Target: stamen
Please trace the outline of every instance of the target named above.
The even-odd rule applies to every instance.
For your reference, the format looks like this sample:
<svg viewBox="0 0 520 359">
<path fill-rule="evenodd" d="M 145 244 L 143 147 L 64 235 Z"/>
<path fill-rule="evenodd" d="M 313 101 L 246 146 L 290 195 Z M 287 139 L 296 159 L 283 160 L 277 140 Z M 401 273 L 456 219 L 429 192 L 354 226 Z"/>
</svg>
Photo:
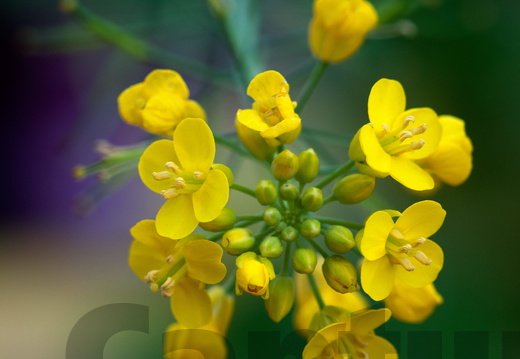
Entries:
<svg viewBox="0 0 520 359">
<path fill-rule="evenodd" d="M 403 121 L 403 125 L 402 128 L 405 129 L 410 123 L 414 123 L 415 121 L 415 117 L 410 115 L 408 117 L 407 115 Z"/>
<path fill-rule="evenodd" d="M 413 134 L 414 135 L 420 134 L 424 133 L 427 129 L 427 123 L 423 123 L 421 126 L 415 127 L 410 129 L 410 130 Z"/>
<path fill-rule="evenodd" d="M 359 356 L 364 359 L 369 359 L 369 357 L 368 353 L 362 350 L 358 350 L 358 356 Z"/>
<path fill-rule="evenodd" d="M 152 175 L 154 179 L 159 181 L 166 180 L 170 179 L 171 177 L 171 176 L 170 172 L 166 171 L 162 171 L 160 172 L 152 172 Z"/>
<path fill-rule="evenodd" d="M 399 240 L 405 240 L 405 238 L 401 232 L 396 228 L 392 228 L 391 232 L 390 230 L 390 235 Z"/>
<path fill-rule="evenodd" d="M 168 199 L 173 198 L 179 195 L 174 188 L 170 188 L 166 190 L 163 190 L 159 193 L 161 194 L 163 198 Z"/>
<path fill-rule="evenodd" d="M 185 181 L 183 177 L 177 177 L 174 179 L 175 183 L 172 187 L 172 188 L 177 189 L 185 189 L 187 186 Z"/>
<path fill-rule="evenodd" d="M 415 247 L 425 243 L 427 240 L 427 239 L 423 237 L 419 237 L 421 238 L 416 239 L 413 246 Z"/>
<path fill-rule="evenodd" d="M 399 252 L 401 253 L 405 253 L 409 251 L 413 248 L 411 244 L 407 244 L 403 245 L 403 246 L 399 248 Z"/>
<path fill-rule="evenodd" d="M 414 255 L 415 258 L 420 262 L 425 265 L 430 265 L 432 262 L 432 260 L 425 255 L 422 251 L 416 251 L 416 253 Z"/>
<path fill-rule="evenodd" d="M 168 278 L 165 282 L 161 287 L 161 293 L 163 297 L 171 297 L 171 296 L 173 293 L 173 289 L 175 282 L 171 277 L 168 277 Z"/>
<path fill-rule="evenodd" d="M 387 134 L 391 133 L 390 132 L 389 128 L 387 124 L 383 124 L 381 125 L 382 129 L 381 133 L 379 137 L 382 138 L 384 138 Z"/>
<path fill-rule="evenodd" d="M 421 149 L 425 144 L 425 140 L 421 139 L 419 141 L 415 141 L 410 144 L 410 150 L 412 151 Z"/>
<path fill-rule="evenodd" d="M 199 171 L 194 171 L 193 174 L 194 179 L 197 180 L 204 180 L 204 173 Z"/>
<path fill-rule="evenodd" d="M 173 255 L 169 255 L 166 259 L 166 263 L 170 265 L 174 262 L 175 258 Z"/>
<path fill-rule="evenodd" d="M 180 174 L 182 172 L 179 166 L 177 165 L 173 162 L 167 162 L 165 165 L 166 168 L 171 170 L 176 174 Z"/>
<path fill-rule="evenodd" d="M 407 131 L 402 131 L 399 136 L 400 143 L 401 142 L 403 142 L 407 139 L 413 137 L 414 134 L 410 131 L 406 130 Z"/>
<path fill-rule="evenodd" d="M 415 270 L 415 266 L 412 265 L 412 263 L 408 257 L 400 257 L 393 255 L 389 257 L 391 261 L 396 264 L 402 265 L 405 270 L 409 271 L 413 271 Z"/>
<path fill-rule="evenodd" d="M 157 275 L 159 272 L 159 270 L 151 270 L 153 271 L 149 271 L 144 278 L 144 281 L 149 284 L 157 281 Z"/>
</svg>

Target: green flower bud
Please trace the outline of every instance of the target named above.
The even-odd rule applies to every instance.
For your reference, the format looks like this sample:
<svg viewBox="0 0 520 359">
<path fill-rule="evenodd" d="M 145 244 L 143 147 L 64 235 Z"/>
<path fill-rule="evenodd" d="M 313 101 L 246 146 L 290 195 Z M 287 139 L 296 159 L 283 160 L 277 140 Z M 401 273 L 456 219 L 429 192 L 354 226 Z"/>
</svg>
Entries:
<svg viewBox="0 0 520 359">
<path fill-rule="evenodd" d="M 296 240 L 298 233 L 296 229 L 294 227 L 290 226 L 287 226 L 281 231 L 280 236 L 281 239 L 289 242 L 292 241 Z"/>
<path fill-rule="evenodd" d="M 276 227 L 276 232 L 280 233 L 287 227 L 287 223 L 282 221 L 282 222 L 279 223 Z"/>
<path fill-rule="evenodd" d="M 217 169 L 221 171 L 226 175 L 228 182 L 229 186 L 231 186 L 233 184 L 234 180 L 234 176 L 231 169 L 227 166 L 222 164 L 213 164 L 212 167 L 212 169 Z"/>
<path fill-rule="evenodd" d="M 364 174 L 354 174 L 346 177 L 341 180 L 334 186 L 333 191 L 334 198 L 343 204 L 354 204 L 362 202 L 371 195 L 375 188 L 375 177 Z"/>
<path fill-rule="evenodd" d="M 225 233 L 222 238 L 222 246 L 226 251 L 228 253 L 232 255 L 239 255 L 247 251 L 252 248 L 255 243 L 255 239 L 249 230 L 244 228 L 233 228 Z"/>
<path fill-rule="evenodd" d="M 264 211 L 263 218 L 264 221 L 267 225 L 272 226 L 276 226 L 281 222 L 282 218 L 282 216 L 278 209 L 273 207 L 269 207 Z"/>
<path fill-rule="evenodd" d="M 300 153 L 299 157 L 299 167 L 298 171 L 295 176 L 296 180 L 303 184 L 310 183 L 315 179 L 318 174 L 319 168 L 319 159 L 313 149 L 309 149 Z"/>
<path fill-rule="evenodd" d="M 236 222 L 236 216 L 234 210 L 228 207 L 224 207 L 219 216 L 213 220 L 209 222 L 200 222 L 199 225 L 201 228 L 207 231 L 216 232 L 228 230 L 234 226 Z"/>
<path fill-rule="evenodd" d="M 275 322 L 280 322 L 290 311 L 293 305 L 295 298 L 295 286 L 294 279 L 291 277 L 285 276 L 277 277 L 269 283 L 269 297 L 265 302 L 266 311 L 271 319 Z"/>
<path fill-rule="evenodd" d="M 295 184 L 294 184 L 290 182 L 286 182 L 281 186 L 280 190 L 280 194 L 281 198 L 288 201 L 292 201 L 299 197 L 299 192 Z"/>
<path fill-rule="evenodd" d="M 309 248 L 298 248 L 295 252 L 292 259 L 293 266 L 295 271 L 302 274 L 309 274 L 313 273 L 315 268 L 317 264 L 317 258 L 316 254 L 313 249 Z"/>
<path fill-rule="evenodd" d="M 271 166 L 272 172 L 275 178 L 280 181 L 285 181 L 290 179 L 294 177 L 298 170 L 299 166 L 299 162 L 298 157 L 294 153 L 287 149 L 286 149 L 276 156 L 272 162 Z"/>
<path fill-rule="evenodd" d="M 338 255 L 334 255 L 326 258 L 322 267 L 324 277 L 331 288 L 340 293 L 346 293 L 358 291 L 360 288 L 357 282 L 357 272 L 353 264 L 347 259 Z"/>
<path fill-rule="evenodd" d="M 263 205 L 268 205 L 272 204 L 276 201 L 278 194 L 277 188 L 273 182 L 269 180 L 263 180 L 258 183 L 255 191 L 258 202 Z"/>
<path fill-rule="evenodd" d="M 284 248 L 281 241 L 278 237 L 273 236 L 269 236 L 262 240 L 259 247 L 261 253 L 264 257 L 271 258 L 276 258 L 280 256 L 283 252 Z"/>
<path fill-rule="evenodd" d="M 314 187 L 310 187 L 305 190 L 302 196 L 301 201 L 302 207 L 307 210 L 314 212 L 320 209 L 323 205 L 323 195 L 321 189 Z"/>
<path fill-rule="evenodd" d="M 301 225 L 300 232 L 302 236 L 308 239 L 312 239 L 316 237 L 320 234 L 321 228 L 321 223 L 317 220 L 313 218 L 308 218 L 303 221 Z"/>
<path fill-rule="evenodd" d="M 343 226 L 335 225 L 329 228 L 324 234 L 326 246 L 332 251 L 343 254 L 351 250 L 356 244 L 352 232 L 347 228 Z"/>
</svg>

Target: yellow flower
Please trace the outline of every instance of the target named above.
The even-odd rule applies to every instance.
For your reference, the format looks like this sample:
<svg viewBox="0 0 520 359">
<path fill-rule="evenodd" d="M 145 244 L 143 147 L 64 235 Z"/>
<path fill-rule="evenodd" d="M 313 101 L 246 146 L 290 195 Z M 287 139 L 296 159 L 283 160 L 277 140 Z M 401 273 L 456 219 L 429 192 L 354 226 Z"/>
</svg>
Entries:
<svg viewBox="0 0 520 359">
<path fill-rule="evenodd" d="M 314 315 L 319 312 L 319 306 L 308 281 L 307 275 L 300 274 L 296 274 L 296 306 L 293 321 L 295 329 L 305 336 Z M 331 288 L 326 281 L 322 273 L 322 268 L 323 258 L 319 256 L 319 262 L 313 274 L 317 284 L 320 293 L 323 300 L 326 305 L 340 307 L 352 312 L 356 312 L 368 308 L 369 304 L 362 294 L 358 292 L 347 293 L 343 294 L 336 291 Z"/>
<path fill-rule="evenodd" d="M 133 85 L 121 93 L 118 99 L 119 111 L 121 116 L 127 123 L 141 127 L 149 132 L 170 137 L 178 124 L 184 119 L 190 117 L 205 118 L 205 113 L 201 106 L 196 102 L 189 99 L 189 91 L 185 83 L 182 78 L 177 72 L 169 70 L 154 70 L 145 78 L 144 82 Z"/>
<path fill-rule="evenodd" d="M 456 186 L 461 184 L 466 181 L 470 174 L 472 169 L 472 154 L 473 148 L 472 143 L 466 134 L 464 121 L 455 117 L 447 115 L 439 116 L 439 121 L 442 128 L 442 136 L 436 151 L 429 156 L 419 161 L 418 164 L 427 171 L 435 178 L 452 186 Z"/>
<path fill-rule="evenodd" d="M 343 321 L 331 324 L 319 330 L 312 338 L 304 348 L 302 359 L 351 358 L 355 359 L 374 358 L 397 359 L 397 353 L 392 344 L 385 339 L 374 334 L 374 329 L 385 323 L 389 319 L 391 314 L 390 310 L 385 309 L 370 310 L 359 313 L 355 313 L 348 317 Z"/>
<path fill-rule="evenodd" d="M 442 249 L 427 237 L 434 234 L 442 226 L 446 213 L 439 203 L 427 200 L 416 203 L 407 208 L 394 223 L 390 214 L 385 211 L 378 211 L 374 213 L 367 219 L 364 229 L 358 232 L 359 249 L 365 258 L 361 270 L 361 283 L 365 292 L 376 301 L 384 299 L 390 294 L 396 278 L 400 280 L 407 285 L 417 288 L 425 286 L 433 282 L 442 268 L 444 259 Z"/>
<path fill-rule="evenodd" d="M 423 287 L 417 288 L 412 287 L 405 284 L 401 281 L 397 279 L 390 294 L 384 301 L 387 308 L 391 310 L 395 318 L 401 321 L 411 323 L 420 323 L 427 319 L 438 305 L 442 304 L 443 300 L 442 296 L 437 292 L 433 284 L 429 284 Z"/>
<path fill-rule="evenodd" d="M 223 250 L 218 244 L 205 240 L 202 235 L 192 234 L 180 240 L 174 240 L 159 235 L 155 228 L 155 222 L 151 220 L 143 220 L 135 225 L 130 231 L 134 239 L 129 250 L 129 265 L 137 276 L 151 285 L 152 290 L 161 289 L 162 294 L 167 297 L 171 296 L 171 306 L 177 321 L 188 327 L 199 327 L 207 323 L 211 317 L 211 307 L 208 295 L 199 283 L 212 284 L 220 283 L 226 274 L 226 267 L 221 261 Z"/>
<path fill-rule="evenodd" d="M 358 168 L 361 172 L 378 177 L 385 177 L 389 175 L 406 187 L 418 191 L 428 190 L 434 188 L 434 182 L 430 174 L 413 161 L 428 157 L 436 150 L 441 137 L 441 126 L 435 112 L 429 108 L 413 108 L 405 111 L 406 103 L 405 93 L 400 83 L 394 80 L 381 79 L 373 86 L 369 96 L 368 105 L 368 111 L 370 123 L 363 126 L 357 133 L 351 143 L 349 151 L 350 158 L 355 161 Z"/>
<path fill-rule="evenodd" d="M 213 286 L 208 291 L 212 307 L 212 318 L 209 323 L 197 329 L 189 329 L 178 322 L 168 327 L 165 337 L 164 356 L 168 359 L 190 359 L 194 358 L 217 359 L 223 359 L 227 358 L 227 347 L 225 338 L 233 312 L 234 306 L 234 297 L 226 294 L 223 288 L 219 286 Z"/>
<path fill-rule="evenodd" d="M 289 85 L 282 75 L 275 71 L 266 71 L 256 76 L 250 83 L 247 89 L 247 94 L 255 100 L 252 106 L 252 109 L 238 110 L 236 117 L 236 121 L 237 131 L 241 140 L 247 148 L 251 150 L 254 155 L 258 157 L 264 157 L 270 152 L 268 147 L 277 147 L 283 144 L 288 144 L 294 141 L 301 131 L 301 119 L 294 111 L 295 103 L 291 101 L 289 94 Z M 253 146 L 258 145 L 258 141 L 261 145 L 261 150 L 255 150 Z M 244 127 L 255 132 L 247 131 Z"/>
<path fill-rule="evenodd" d="M 241 295 L 245 291 L 256 296 L 262 296 L 263 300 L 269 298 L 269 281 L 275 278 L 275 274 L 273 266 L 270 260 L 253 252 L 246 252 L 237 257 L 236 262 L 237 267 L 236 276 L 236 294 Z"/>
<path fill-rule="evenodd" d="M 181 121 L 174 134 L 174 141 L 160 140 L 153 143 L 146 149 L 141 158 L 138 167 L 140 176 L 145 185 L 153 191 L 159 193 L 167 200 L 158 213 L 156 219 L 156 225 L 158 233 L 163 236 L 175 239 L 182 238 L 193 232 L 199 222 L 208 222 L 218 217 L 228 201 L 229 193 L 229 186 L 227 177 L 221 170 L 211 167 L 215 156 L 215 142 L 209 126 L 201 119 L 188 119 Z"/>
<path fill-rule="evenodd" d="M 377 25 L 378 17 L 377 13 L 374 8 L 369 2 L 362 0 L 316 0 L 314 3 L 314 16 L 310 24 L 309 33 L 309 41 L 312 52 L 318 58 L 326 62 L 335 63 L 341 62 L 355 53 L 362 44 L 368 32 Z"/>
</svg>

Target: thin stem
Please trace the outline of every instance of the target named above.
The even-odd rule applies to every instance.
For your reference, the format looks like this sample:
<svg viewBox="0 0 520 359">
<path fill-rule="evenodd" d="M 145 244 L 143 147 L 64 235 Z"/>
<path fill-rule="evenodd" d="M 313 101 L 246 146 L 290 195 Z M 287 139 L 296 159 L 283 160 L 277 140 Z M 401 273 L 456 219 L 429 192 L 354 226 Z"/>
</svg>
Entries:
<svg viewBox="0 0 520 359">
<path fill-rule="evenodd" d="M 292 243 L 293 242 L 287 242 L 286 244 L 284 256 L 283 265 L 281 273 L 281 276 L 286 276 L 289 274 L 289 270 L 290 266 L 289 265 L 291 256 L 290 258 Z"/>
<path fill-rule="evenodd" d="M 323 205 L 325 205 L 335 200 L 334 195 L 330 195 L 330 196 L 325 199 L 324 198 Z"/>
<path fill-rule="evenodd" d="M 348 162 L 343 166 L 339 168 L 327 177 L 322 180 L 321 182 L 316 185 L 316 187 L 321 189 L 322 188 L 331 182 L 338 177 L 348 172 L 354 166 L 355 162 L 351 160 Z"/>
<path fill-rule="evenodd" d="M 263 219 L 263 215 L 251 215 L 247 216 L 236 216 L 237 222 L 242 221 L 259 221 Z"/>
<path fill-rule="evenodd" d="M 334 225 L 339 225 L 356 230 L 360 230 L 365 226 L 360 224 L 359 224 L 340 220 L 332 218 L 319 217 L 315 217 L 317 220 L 323 223 Z"/>
<path fill-rule="evenodd" d="M 317 251 L 325 258 L 329 257 L 329 254 L 324 250 L 312 239 L 307 239 L 307 240 L 314 248 Z"/>
<path fill-rule="evenodd" d="M 244 148 L 220 136 L 214 134 L 215 142 L 229 148 L 235 152 L 242 155 L 242 156 L 251 158 L 256 159 L 251 153 Z"/>
<path fill-rule="evenodd" d="M 209 241 L 215 242 L 216 241 L 220 239 L 227 231 L 220 231 L 222 232 L 218 232 L 214 235 L 206 239 Z"/>
<path fill-rule="evenodd" d="M 310 75 L 306 82 L 302 91 L 301 90 L 301 95 L 297 103 L 296 109 L 298 113 L 301 113 L 321 78 L 324 72 L 328 65 L 329 64 L 323 61 L 319 61 L 316 65 Z"/>
<path fill-rule="evenodd" d="M 238 191 L 253 197 L 256 198 L 256 192 L 246 187 L 233 183 L 230 187 L 230 188 Z"/>
<path fill-rule="evenodd" d="M 313 275 L 314 274 L 308 274 L 307 277 L 312 290 L 317 301 L 319 306 L 320 310 L 323 310 L 325 306 L 325 304 L 322 297 L 320 293 L 315 279 Z"/>
</svg>

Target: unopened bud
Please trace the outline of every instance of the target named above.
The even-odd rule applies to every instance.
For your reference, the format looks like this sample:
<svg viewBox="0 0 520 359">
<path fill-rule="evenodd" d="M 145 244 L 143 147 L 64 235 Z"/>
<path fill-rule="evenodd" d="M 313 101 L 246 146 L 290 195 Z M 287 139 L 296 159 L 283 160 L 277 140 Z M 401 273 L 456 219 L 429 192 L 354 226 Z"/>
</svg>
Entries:
<svg viewBox="0 0 520 359">
<path fill-rule="evenodd" d="M 234 226 L 236 222 L 236 216 L 234 210 L 228 207 L 224 207 L 221 212 L 219 216 L 213 220 L 209 222 L 200 222 L 199 225 L 201 228 L 207 231 L 216 232 L 228 230 Z"/>
<path fill-rule="evenodd" d="M 314 212 L 320 209 L 323 205 L 323 195 L 321 189 L 314 187 L 310 187 L 305 190 L 302 196 L 301 201 L 302 207 L 307 210 Z"/>
<path fill-rule="evenodd" d="M 281 321 L 290 311 L 294 303 L 295 295 L 295 287 L 294 278 L 287 276 L 279 276 L 269 282 L 269 297 L 265 302 L 266 311 L 272 320 L 277 323 Z"/>
<path fill-rule="evenodd" d="M 357 282 L 357 272 L 353 264 L 347 259 L 338 255 L 333 255 L 326 258 L 322 268 L 324 277 L 331 288 L 340 293 L 346 293 L 358 291 L 360 288 Z"/>
<path fill-rule="evenodd" d="M 292 201 L 299 197 L 299 192 L 295 184 L 294 184 L 290 182 L 285 182 L 280 188 L 280 194 L 281 198 L 288 201 Z"/>
<path fill-rule="evenodd" d="M 302 236 L 308 239 L 312 239 L 316 237 L 320 234 L 321 228 L 321 223 L 317 220 L 313 218 L 308 218 L 303 221 L 301 225 L 300 232 Z"/>
<path fill-rule="evenodd" d="M 271 226 L 276 226 L 281 222 L 282 218 L 282 216 L 280 212 L 277 208 L 272 207 L 268 207 L 264 212 L 263 217 L 264 222 L 268 225 Z"/>
<path fill-rule="evenodd" d="M 271 166 L 272 172 L 275 178 L 280 181 L 285 181 L 290 179 L 294 177 L 298 170 L 299 166 L 299 162 L 298 157 L 294 153 L 287 149 L 286 149 L 276 156 L 272 162 Z"/>
<path fill-rule="evenodd" d="M 316 254 L 313 249 L 309 248 L 298 248 L 295 252 L 292 260 L 293 266 L 295 271 L 302 274 L 309 274 L 313 273 L 315 268 L 317 264 L 317 258 Z"/>
<path fill-rule="evenodd" d="M 273 236 L 269 236 L 262 240 L 259 247 L 260 252 L 264 257 L 271 258 L 276 258 L 280 256 L 283 252 L 284 248 L 281 241 L 278 237 Z"/>
<path fill-rule="evenodd" d="M 286 226 L 281 232 L 280 234 L 280 238 L 283 240 L 290 242 L 296 240 L 298 233 L 296 229 L 294 227 L 290 226 Z"/>
<path fill-rule="evenodd" d="M 279 223 L 276 227 L 276 232 L 280 233 L 287 227 L 287 223 L 282 221 L 282 222 Z"/>
<path fill-rule="evenodd" d="M 329 228 L 324 234 L 326 246 L 332 251 L 338 253 L 346 253 L 352 249 L 356 244 L 352 232 L 347 228 L 343 226 L 335 225 Z"/>
<path fill-rule="evenodd" d="M 320 164 L 319 159 L 313 149 L 309 149 L 300 153 L 299 157 L 299 167 L 298 171 L 295 176 L 296 180 L 303 184 L 310 183 L 315 179 L 318 174 Z"/>
<path fill-rule="evenodd" d="M 229 186 L 231 186 L 233 184 L 234 180 L 234 176 L 231 169 L 227 166 L 222 164 L 213 164 L 212 167 L 212 169 L 220 170 L 221 171 L 225 174 L 228 181 Z"/>
<path fill-rule="evenodd" d="M 222 245 L 226 251 L 228 253 L 232 255 L 239 255 L 247 251 L 252 248 L 255 243 L 255 239 L 249 230 L 244 228 L 233 228 L 225 233 L 222 238 Z"/>
<path fill-rule="evenodd" d="M 268 180 L 263 180 L 258 183 L 255 191 L 258 202 L 263 205 L 268 205 L 272 204 L 276 201 L 278 194 L 277 188 L 272 181 Z"/>
<path fill-rule="evenodd" d="M 354 174 L 346 177 L 341 180 L 334 186 L 333 190 L 334 198 L 343 204 L 354 204 L 362 202 L 371 195 L 375 188 L 375 177 L 364 174 Z"/>
</svg>

